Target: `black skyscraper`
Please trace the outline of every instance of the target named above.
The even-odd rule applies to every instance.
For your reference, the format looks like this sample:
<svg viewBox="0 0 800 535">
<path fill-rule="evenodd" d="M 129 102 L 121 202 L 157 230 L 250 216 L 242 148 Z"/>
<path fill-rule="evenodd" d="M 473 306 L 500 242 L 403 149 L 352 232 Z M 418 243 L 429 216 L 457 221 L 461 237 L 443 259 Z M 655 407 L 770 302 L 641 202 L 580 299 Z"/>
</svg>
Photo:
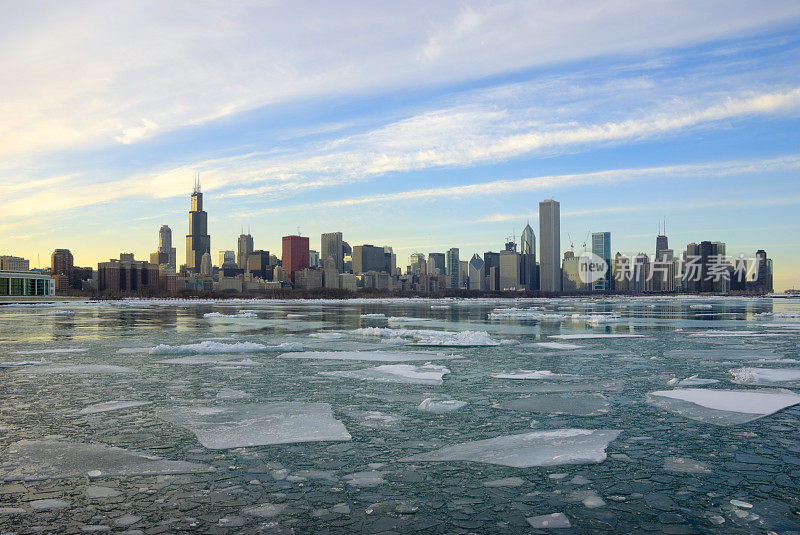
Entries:
<svg viewBox="0 0 800 535">
<path fill-rule="evenodd" d="M 199 176 L 196 176 L 194 190 L 191 196 L 191 209 L 189 213 L 189 233 L 186 237 L 186 266 L 189 272 L 200 273 L 201 259 L 205 253 L 210 253 L 210 237 L 207 232 L 207 214 L 203 209 L 203 197 L 200 187 Z"/>
</svg>

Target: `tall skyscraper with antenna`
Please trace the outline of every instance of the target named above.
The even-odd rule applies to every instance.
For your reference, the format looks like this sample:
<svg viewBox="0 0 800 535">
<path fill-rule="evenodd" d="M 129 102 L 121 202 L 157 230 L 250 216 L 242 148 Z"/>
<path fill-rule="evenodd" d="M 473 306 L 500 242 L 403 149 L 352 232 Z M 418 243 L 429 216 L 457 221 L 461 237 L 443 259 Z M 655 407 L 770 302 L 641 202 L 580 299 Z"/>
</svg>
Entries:
<svg viewBox="0 0 800 535">
<path fill-rule="evenodd" d="M 194 190 L 191 196 L 191 209 L 189 213 L 189 233 L 186 237 L 186 266 L 188 271 L 196 273 L 200 272 L 201 264 L 203 255 L 207 253 L 210 255 L 210 236 L 207 229 L 207 214 L 203 209 L 203 197 L 200 184 L 199 173 L 196 173 L 195 178 Z"/>
<path fill-rule="evenodd" d="M 668 239 L 666 235 L 665 228 L 666 224 L 664 220 L 663 225 L 663 231 L 661 226 L 661 222 L 659 222 L 659 233 L 656 239 L 656 251 L 655 257 L 657 261 L 662 261 L 665 253 L 669 252 L 671 257 L 671 251 L 669 251 Z"/>
</svg>

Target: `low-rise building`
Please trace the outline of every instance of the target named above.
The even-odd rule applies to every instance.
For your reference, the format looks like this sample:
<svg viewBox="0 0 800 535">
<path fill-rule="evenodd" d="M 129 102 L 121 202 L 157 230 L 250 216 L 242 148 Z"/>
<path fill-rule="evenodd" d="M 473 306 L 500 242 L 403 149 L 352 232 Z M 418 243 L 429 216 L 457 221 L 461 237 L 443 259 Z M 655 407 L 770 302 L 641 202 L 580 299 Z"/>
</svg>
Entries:
<svg viewBox="0 0 800 535">
<path fill-rule="evenodd" d="M 33 272 L 7 271 L 0 271 L 0 296 L 51 296 L 55 295 L 55 282 L 50 275 Z"/>
</svg>

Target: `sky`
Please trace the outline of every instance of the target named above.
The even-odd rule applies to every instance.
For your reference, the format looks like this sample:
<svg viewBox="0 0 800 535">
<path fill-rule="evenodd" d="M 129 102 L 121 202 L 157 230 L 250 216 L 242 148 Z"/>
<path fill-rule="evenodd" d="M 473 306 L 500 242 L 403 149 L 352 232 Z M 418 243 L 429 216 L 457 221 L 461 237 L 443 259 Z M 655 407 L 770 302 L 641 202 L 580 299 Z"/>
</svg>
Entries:
<svg viewBox="0 0 800 535">
<path fill-rule="evenodd" d="M 235 248 L 238 234 L 249 229 L 256 247 L 280 255 L 281 236 L 302 233 L 317 250 L 322 232 L 342 231 L 349 244 L 391 245 L 402 267 L 412 252 L 440 252 L 458 246 L 462 258 L 497 250 L 529 222 L 538 236 L 538 201 L 552 197 L 561 203 L 561 249 L 582 251 L 589 232 L 611 231 L 613 252 L 653 254 L 661 220 L 674 250 L 705 240 L 726 242 L 728 254 L 750 256 L 764 248 L 774 263 L 776 290 L 800 286 L 800 3 L 794 1 L 607 1 L 453 2 L 21 2 L 4 4 L 0 39 L 0 253 L 29 257 L 33 266 L 47 266 L 54 248 L 70 248 L 78 265 L 92 265 L 130 251 L 143 260 L 156 249 L 159 226 L 170 225 L 180 264 L 184 261 L 190 195 L 196 170 L 200 174 L 213 252 Z"/>
</svg>

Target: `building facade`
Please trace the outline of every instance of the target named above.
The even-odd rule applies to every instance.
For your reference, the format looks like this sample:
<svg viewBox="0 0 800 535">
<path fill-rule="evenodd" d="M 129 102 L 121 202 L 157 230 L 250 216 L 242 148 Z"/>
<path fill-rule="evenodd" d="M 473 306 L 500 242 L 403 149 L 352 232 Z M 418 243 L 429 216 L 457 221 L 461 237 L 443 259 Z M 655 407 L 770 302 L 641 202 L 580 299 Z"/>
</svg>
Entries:
<svg viewBox="0 0 800 535">
<path fill-rule="evenodd" d="M 357 246 L 353 246 L 352 251 L 353 274 L 362 274 L 371 271 L 382 272 L 380 271 L 388 272 L 387 260 L 385 251 L 383 247 L 378 247 L 368 244 Z"/>
<path fill-rule="evenodd" d="M 459 288 L 459 248 L 450 248 L 445 255 L 445 273 L 449 280 L 449 284 L 450 288 Z"/>
<path fill-rule="evenodd" d="M 203 195 L 200 187 L 199 178 L 196 178 L 193 192 L 191 196 L 191 209 L 189 213 L 189 233 L 186 237 L 186 267 L 188 271 L 196 273 L 200 272 L 203 255 L 207 253 L 210 255 L 210 235 L 208 234 L 207 219 L 207 214 L 203 209 Z"/>
<path fill-rule="evenodd" d="M 55 281 L 48 275 L 35 272 L 11 271 L 6 271 L 0 270 L 0 296 L 28 296 L 33 297 L 37 296 L 44 297 L 55 295 Z"/>
<path fill-rule="evenodd" d="M 541 291 L 548 292 L 558 292 L 562 289 L 560 241 L 560 204 L 552 199 L 539 202 L 539 223 L 540 227 L 539 240 L 540 245 L 539 264 L 539 286 Z"/>
<path fill-rule="evenodd" d="M 296 272 L 309 267 L 309 238 L 303 236 L 291 235 L 282 237 L 282 266 L 289 281 L 294 282 Z"/>
<path fill-rule="evenodd" d="M 592 253 L 605 261 L 606 267 L 605 273 L 599 278 L 592 283 L 592 290 L 595 291 L 607 292 L 612 290 L 612 282 L 613 278 L 611 256 L 611 232 L 600 232 L 593 233 L 591 239 Z"/>
<path fill-rule="evenodd" d="M 73 268 L 74 264 L 73 256 L 69 249 L 56 249 L 51 256 L 51 274 L 55 275 L 60 274 L 69 275 Z"/>
<path fill-rule="evenodd" d="M 0 258 L 0 271 L 12 271 L 25 272 L 30 271 L 30 261 L 21 257 L 6 255 L 2 255 Z"/>
<path fill-rule="evenodd" d="M 324 267 L 325 261 L 329 258 L 333 258 L 335 269 L 340 273 L 344 271 L 344 255 L 343 236 L 342 232 L 321 233 L 320 261 Z"/>
<path fill-rule="evenodd" d="M 254 250 L 254 244 L 252 236 L 249 234 L 241 234 L 238 239 L 237 248 L 237 255 L 236 262 L 239 269 L 246 270 L 248 265 L 248 257 Z"/>
<path fill-rule="evenodd" d="M 119 259 L 112 259 L 108 262 L 102 262 L 98 264 L 98 292 L 103 293 L 134 293 L 146 291 L 158 292 L 159 267 L 146 261 L 135 261 L 132 254 L 121 254 Z"/>
</svg>

